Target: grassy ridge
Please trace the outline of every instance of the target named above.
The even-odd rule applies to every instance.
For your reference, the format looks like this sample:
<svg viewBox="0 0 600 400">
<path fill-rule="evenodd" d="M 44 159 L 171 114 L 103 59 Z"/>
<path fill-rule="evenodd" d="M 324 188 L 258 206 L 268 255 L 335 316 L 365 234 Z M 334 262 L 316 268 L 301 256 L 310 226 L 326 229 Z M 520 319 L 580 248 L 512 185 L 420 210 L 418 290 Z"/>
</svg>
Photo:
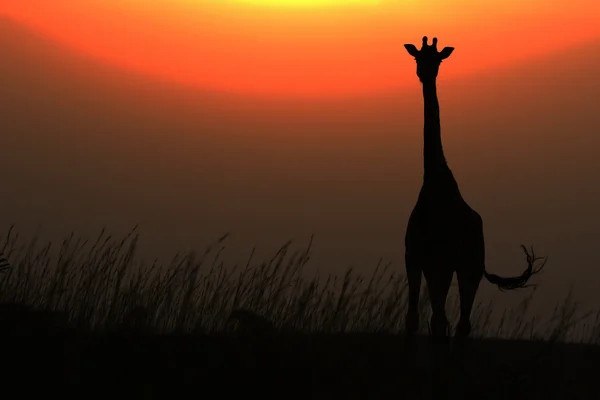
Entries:
<svg viewBox="0 0 600 400">
<path fill-rule="evenodd" d="M 251 253 L 245 265 L 229 265 L 222 259 L 228 235 L 221 237 L 202 251 L 175 255 L 170 263 L 144 263 L 135 256 L 139 237 L 136 228 L 122 238 L 111 237 L 103 230 L 97 238 L 89 240 L 71 234 L 57 246 L 35 238 L 25 244 L 11 227 L 0 243 L 13 268 L 0 275 L 0 302 L 24 304 L 41 309 L 66 312 L 72 325 L 98 332 L 113 332 L 134 326 L 150 333 L 195 333 L 208 334 L 227 331 L 233 328 L 228 320 L 232 310 L 244 308 L 268 318 L 279 328 L 296 332 L 397 334 L 403 330 L 407 298 L 407 287 L 403 271 L 380 262 L 370 276 L 363 276 L 350 269 L 342 276 L 306 276 L 305 267 L 309 261 L 312 239 L 306 247 L 294 251 L 291 241 L 286 243 L 269 260 L 255 261 Z M 491 304 L 477 303 L 472 315 L 474 336 L 483 337 L 581 341 L 596 344 L 600 336 L 600 314 L 580 313 L 579 305 L 570 295 L 558 304 L 552 317 L 545 321 L 526 316 L 535 290 L 516 307 L 503 311 L 498 323 L 491 323 L 494 310 Z M 430 311 L 425 290 L 421 300 L 422 330 L 426 332 Z M 451 320 L 456 317 L 458 300 L 450 297 Z"/>
</svg>

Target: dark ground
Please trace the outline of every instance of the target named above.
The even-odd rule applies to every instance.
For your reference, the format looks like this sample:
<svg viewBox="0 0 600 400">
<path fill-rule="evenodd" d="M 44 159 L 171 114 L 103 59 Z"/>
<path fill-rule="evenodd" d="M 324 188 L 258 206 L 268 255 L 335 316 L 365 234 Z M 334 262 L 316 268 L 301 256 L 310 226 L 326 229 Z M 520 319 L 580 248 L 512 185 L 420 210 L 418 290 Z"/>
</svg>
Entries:
<svg viewBox="0 0 600 400">
<path fill-rule="evenodd" d="M 1 387 L 20 390 L 19 397 L 37 394 L 46 397 L 52 395 L 107 398 L 214 398 L 245 397 L 300 399 L 443 398 L 442 394 L 433 397 L 433 388 L 443 388 L 432 367 L 431 348 L 428 338 L 418 337 L 412 352 L 405 350 L 403 337 L 373 334 L 240 336 L 190 336 L 182 335 L 156 336 L 133 334 L 107 335 L 9 333 L 5 332 L 1 344 Z M 600 347 L 580 344 L 547 344 L 540 342 L 487 340 L 473 341 L 462 357 L 455 354 L 448 359 L 449 367 L 444 368 L 446 380 L 448 397 L 466 399 L 589 399 L 598 398 L 597 386 L 600 357 Z"/>
</svg>

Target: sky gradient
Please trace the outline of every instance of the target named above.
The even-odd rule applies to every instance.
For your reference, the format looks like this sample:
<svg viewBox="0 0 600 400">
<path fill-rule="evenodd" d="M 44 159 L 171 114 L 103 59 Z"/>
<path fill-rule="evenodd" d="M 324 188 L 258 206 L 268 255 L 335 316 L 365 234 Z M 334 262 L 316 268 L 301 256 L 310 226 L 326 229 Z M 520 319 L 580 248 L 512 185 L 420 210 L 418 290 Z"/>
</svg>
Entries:
<svg viewBox="0 0 600 400">
<path fill-rule="evenodd" d="M 331 8 L 305 8 L 301 11 L 236 3 L 227 6 L 248 11 L 225 15 L 223 9 L 204 10 L 201 2 L 175 2 L 171 10 L 160 0 L 134 14 L 134 1 L 119 1 L 123 8 L 109 10 L 110 1 L 68 2 L 36 3 L 36 14 L 27 13 L 18 1 L 3 1 L 0 10 L 12 18 L 0 19 L 0 119 L 2 123 L 0 170 L 0 227 L 14 223 L 25 236 L 41 226 L 44 238 L 60 240 L 72 231 L 94 237 L 103 226 L 117 235 L 140 223 L 142 256 L 168 258 L 179 250 L 198 249 L 228 230 L 233 233 L 229 256 L 244 261 L 255 244 L 265 257 L 290 238 L 305 244 L 312 233 L 316 234 L 311 267 L 324 272 L 341 272 L 351 265 L 368 276 L 381 256 L 402 273 L 405 227 L 422 180 L 422 95 L 413 60 L 400 45 L 406 42 L 418 43 L 422 35 L 439 36 L 441 46 L 453 45 L 456 53 L 441 65 L 438 87 L 445 154 L 467 202 L 484 217 L 488 271 L 502 275 L 520 273 L 525 265 L 519 244 L 534 245 L 538 253 L 549 256 L 548 268 L 539 277 L 541 302 L 552 308 L 572 284 L 580 298 L 593 307 L 600 302 L 597 292 L 600 232 L 600 191 L 596 190 L 600 177 L 597 96 L 600 91 L 600 36 L 592 1 L 555 2 L 541 13 L 546 19 L 531 17 L 532 7 L 526 5 L 518 11 L 510 0 L 498 9 L 475 22 L 446 8 L 443 18 L 430 3 L 406 26 L 399 15 L 383 13 L 384 4 L 335 14 L 341 24 L 358 24 L 344 43 L 332 27 Z M 211 22 L 204 29 L 224 29 L 222 41 L 243 48 L 239 38 L 252 21 L 264 30 L 246 49 L 250 54 L 277 29 L 308 24 L 302 13 L 313 18 L 314 27 L 327 26 L 330 33 L 317 54 L 307 47 L 301 61 L 310 67 L 321 54 L 329 54 L 328 65 L 352 65 L 347 75 L 307 68 L 315 79 L 286 81 L 292 75 L 253 72 L 245 75 L 235 71 L 253 60 L 233 63 L 230 70 L 197 69 L 201 51 L 194 52 L 199 18 Z M 480 300 L 491 297 L 505 303 L 520 296 L 499 294 L 491 285 L 481 284 Z M 458 3 L 474 14 L 492 10 L 490 2 Z M 387 38 L 379 49 L 362 45 L 377 37 Z M 177 80 L 178 68 L 189 68 L 191 81 Z M 306 98 L 305 88 L 320 89 L 323 98 Z M 391 61 L 383 66 L 369 63 L 374 54 Z M 274 52 L 274 61 L 292 59 L 289 52 Z M 374 90 L 367 97 L 349 96 L 366 87 Z M 140 65 L 128 65 L 118 57 L 128 54 Z M 328 53 L 325 43 L 339 45 L 339 53 Z M 348 61 L 362 56 L 363 70 Z M 155 68 L 169 64 L 165 71 L 176 75 L 160 75 Z M 220 24 L 233 15 L 240 24 Z"/>
<path fill-rule="evenodd" d="M 457 47 L 452 62 L 445 66 L 442 79 L 449 79 L 551 53 L 600 36 L 600 3 L 594 0 L 555 0 L 540 7 L 538 1 L 429 0 L 327 1 L 158 0 L 150 2 L 135 0 L 57 0 L 50 2 L 43 0 L 4 0 L 0 12 L 80 52 L 120 67 L 204 89 L 265 96 L 342 97 L 359 94 L 390 92 L 414 82 L 409 72 L 414 68 L 407 60 L 402 44 L 409 42 L 419 43 L 423 33 L 440 37 L 440 45 Z"/>
</svg>

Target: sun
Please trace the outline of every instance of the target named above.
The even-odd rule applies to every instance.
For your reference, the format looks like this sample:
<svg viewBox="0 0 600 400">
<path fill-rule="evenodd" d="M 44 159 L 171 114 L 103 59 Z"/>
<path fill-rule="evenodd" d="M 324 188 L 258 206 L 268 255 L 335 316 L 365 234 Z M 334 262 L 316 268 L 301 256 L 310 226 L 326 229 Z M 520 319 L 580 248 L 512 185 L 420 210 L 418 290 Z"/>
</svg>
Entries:
<svg viewBox="0 0 600 400">
<path fill-rule="evenodd" d="M 244 3 L 262 6 L 281 7 L 314 7 L 335 6 L 358 5 L 377 5 L 381 0 L 233 0 L 240 3 Z"/>
<path fill-rule="evenodd" d="M 323 98 L 374 95 L 398 91 L 401 87 L 415 84 L 414 63 L 402 46 L 406 43 L 418 43 L 422 35 L 437 36 L 442 46 L 454 46 L 457 50 L 445 65 L 439 79 L 447 79 L 558 51 L 573 44 L 600 37 L 599 0 L 555 0 L 552 6 L 540 10 L 536 3 L 511 0 L 496 2 L 465 0 L 91 0 L 0 0 L 0 12 L 57 42 L 96 60 L 138 73 L 204 90 L 255 96 Z"/>
</svg>

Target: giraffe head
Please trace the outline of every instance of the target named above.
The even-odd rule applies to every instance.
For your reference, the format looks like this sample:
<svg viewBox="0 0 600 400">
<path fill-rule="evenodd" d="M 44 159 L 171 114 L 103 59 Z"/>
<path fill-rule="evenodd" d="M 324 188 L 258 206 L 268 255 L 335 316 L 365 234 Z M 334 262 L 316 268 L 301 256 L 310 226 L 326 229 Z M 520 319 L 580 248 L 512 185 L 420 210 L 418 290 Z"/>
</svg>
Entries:
<svg viewBox="0 0 600 400">
<path fill-rule="evenodd" d="M 442 61 L 450 56 L 454 49 L 453 47 L 446 47 L 439 53 L 437 49 L 437 38 L 433 38 L 433 43 L 430 47 L 427 43 L 428 39 L 425 35 L 422 40 L 422 46 L 419 51 L 413 44 L 406 44 L 404 45 L 409 54 L 415 58 L 417 65 L 417 75 L 422 82 L 435 80 L 438 74 L 440 64 Z"/>
</svg>

